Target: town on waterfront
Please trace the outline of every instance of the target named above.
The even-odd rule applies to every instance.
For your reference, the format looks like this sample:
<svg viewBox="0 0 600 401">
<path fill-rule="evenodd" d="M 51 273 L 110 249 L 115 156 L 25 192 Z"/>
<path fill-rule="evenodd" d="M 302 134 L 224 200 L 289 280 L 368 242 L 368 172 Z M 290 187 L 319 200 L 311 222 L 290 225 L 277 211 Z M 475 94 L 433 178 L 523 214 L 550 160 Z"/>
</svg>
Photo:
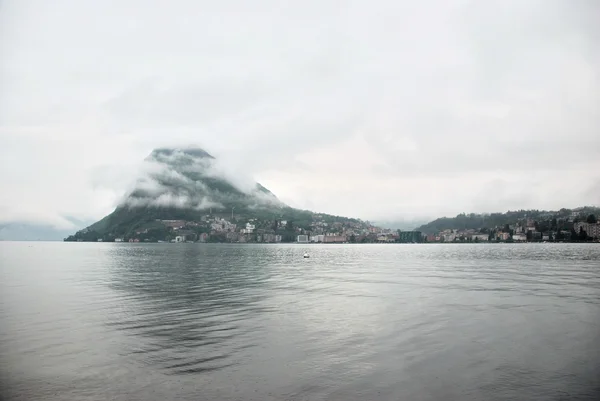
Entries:
<svg viewBox="0 0 600 401">
<path fill-rule="evenodd" d="M 414 243 L 549 242 L 600 242 L 600 225 L 595 214 L 588 213 L 588 207 L 573 210 L 563 209 L 557 212 L 528 211 L 500 213 L 488 215 L 474 214 L 439 219 L 411 231 L 406 231 L 380 227 L 369 222 L 355 219 L 333 220 L 327 215 L 314 214 L 312 221 L 296 223 L 291 220 L 263 220 L 256 218 L 227 217 L 208 214 L 197 220 L 170 220 L 158 219 L 124 236 L 98 236 L 84 230 L 80 231 L 76 241 L 81 242 L 165 242 L 178 243 L 189 242 L 212 243 L 398 243 Z M 510 221 L 510 223 L 498 224 L 499 221 Z"/>
</svg>

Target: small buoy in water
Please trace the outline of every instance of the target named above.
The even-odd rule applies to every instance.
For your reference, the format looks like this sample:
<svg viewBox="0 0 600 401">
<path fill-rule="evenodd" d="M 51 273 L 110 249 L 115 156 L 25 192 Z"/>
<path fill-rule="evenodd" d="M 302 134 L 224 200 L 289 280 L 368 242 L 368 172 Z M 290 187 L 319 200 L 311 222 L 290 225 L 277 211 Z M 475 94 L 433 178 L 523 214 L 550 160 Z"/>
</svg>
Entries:
<svg viewBox="0 0 600 401">
<path fill-rule="evenodd" d="M 305 258 L 309 258 L 309 257 L 308 253 L 304 253 L 303 257 Z"/>
</svg>

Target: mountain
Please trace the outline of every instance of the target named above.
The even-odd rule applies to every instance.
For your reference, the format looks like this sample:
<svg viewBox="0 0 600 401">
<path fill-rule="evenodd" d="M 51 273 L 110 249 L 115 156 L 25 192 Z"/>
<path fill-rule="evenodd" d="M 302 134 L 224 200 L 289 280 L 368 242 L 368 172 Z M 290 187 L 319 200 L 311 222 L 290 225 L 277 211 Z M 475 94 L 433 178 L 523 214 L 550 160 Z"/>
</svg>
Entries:
<svg viewBox="0 0 600 401">
<path fill-rule="evenodd" d="M 109 241 L 119 238 L 139 237 L 140 232 L 153 234 L 145 237 L 151 241 L 172 239 L 172 231 L 167 220 L 185 221 L 198 234 L 211 231 L 209 221 L 215 222 L 215 218 L 232 220 L 238 225 L 251 222 L 258 230 L 282 231 L 277 222 L 285 221 L 288 236 L 311 228 L 317 215 L 310 211 L 294 209 L 283 203 L 269 190 L 241 172 L 218 160 L 201 148 L 161 148 L 154 150 L 144 161 L 141 173 L 134 186 L 113 212 L 97 222 L 65 239 L 67 241 Z M 319 220 L 325 224 L 332 223 L 367 225 L 355 219 L 319 214 Z"/>
<path fill-rule="evenodd" d="M 429 221 L 422 219 L 411 220 L 409 219 L 397 219 L 393 220 L 379 220 L 371 222 L 379 227 L 395 230 L 409 231 L 413 230 L 417 227 L 421 226 L 427 223 Z"/>
<path fill-rule="evenodd" d="M 600 207 L 585 206 L 572 209 L 568 209 L 564 208 L 557 211 L 531 210 L 508 211 L 504 213 L 478 214 L 460 214 L 455 217 L 442 217 L 420 226 L 416 230 L 429 234 L 434 234 L 442 231 L 451 229 L 456 230 L 484 230 L 527 223 L 528 220 L 540 227 L 543 232 L 547 225 L 547 230 L 552 227 L 567 230 L 571 229 L 573 221 L 585 221 L 590 214 L 600 215 Z"/>
</svg>

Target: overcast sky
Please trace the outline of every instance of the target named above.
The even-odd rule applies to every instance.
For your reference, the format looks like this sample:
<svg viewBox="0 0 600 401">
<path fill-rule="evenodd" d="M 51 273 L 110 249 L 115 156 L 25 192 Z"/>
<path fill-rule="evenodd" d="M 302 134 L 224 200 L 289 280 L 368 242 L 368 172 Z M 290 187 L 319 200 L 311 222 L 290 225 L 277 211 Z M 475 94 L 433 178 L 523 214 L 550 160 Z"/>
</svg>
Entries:
<svg viewBox="0 0 600 401">
<path fill-rule="evenodd" d="M 292 206 L 368 219 L 432 217 L 468 212 L 487 212 L 523 208 L 557 208 L 600 203 L 600 4 L 599 0 L 538 0 L 304 1 L 94 0 L 2 0 L 0 8 L 0 221 L 34 221 L 68 228 L 66 217 L 95 220 L 110 212 L 131 184 L 141 161 L 154 147 L 194 144 L 243 169 Z"/>
</svg>

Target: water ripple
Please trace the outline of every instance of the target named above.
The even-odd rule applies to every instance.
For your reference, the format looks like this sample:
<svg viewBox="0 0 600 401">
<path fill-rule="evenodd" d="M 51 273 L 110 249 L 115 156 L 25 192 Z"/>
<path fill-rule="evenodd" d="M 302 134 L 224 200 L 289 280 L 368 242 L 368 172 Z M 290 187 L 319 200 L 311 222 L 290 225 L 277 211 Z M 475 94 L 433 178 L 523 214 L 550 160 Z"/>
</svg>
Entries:
<svg viewBox="0 0 600 401">
<path fill-rule="evenodd" d="M 35 254 L 18 244 L 4 244 L 1 249 L 0 358 L 0 377 L 10 399 L 81 400 L 238 400 L 314 399 L 343 400 L 383 399 L 512 400 L 594 399 L 599 394 L 600 354 L 600 248 L 593 245 L 546 244 L 484 245 L 326 245 L 310 247 L 311 259 L 301 258 L 306 248 L 293 245 L 226 245 L 39 244 Z"/>
</svg>

